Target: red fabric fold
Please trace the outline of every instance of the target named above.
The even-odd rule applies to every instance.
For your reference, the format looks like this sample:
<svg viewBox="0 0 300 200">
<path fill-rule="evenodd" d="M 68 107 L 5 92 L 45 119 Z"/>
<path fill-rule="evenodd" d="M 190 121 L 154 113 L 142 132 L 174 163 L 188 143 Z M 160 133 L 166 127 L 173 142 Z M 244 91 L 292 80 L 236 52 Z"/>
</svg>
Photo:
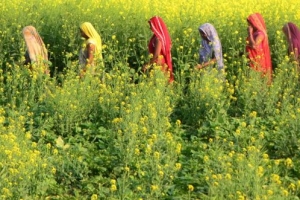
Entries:
<svg viewBox="0 0 300 200">
<path fill-rule="evenodd" d="M 250 59 L 250 67 L 257 71 L 261 72 L 269 78 L 269 81 L 271 81 L 272 67 L 270 51 L 269 46 L 268 37 L 265 23 L 260 13 L 255 13 L 250 15 L 247 19 L 254 27 L 255 28 L 255 32 L 253 33 L 254 39 L 255 40 L 258 35 L 263 35 L 263 39 L 260 45 L 259 45 L 255 48 L 253 48 L 247 45 L 246 50 L 248 54 L 248 58 Z M 247 41 L 249 41 L 249 37 L 248 35 Z"/>
<path fill-rule="evenodd" d="M 174 80 L 173 71 L 172 61 L 171 52 L 172 43 L 171 40 L 169 33 L 165 24 L 161 18 L 157 16 L 153 16 L 149 21 L 149 23 L 151 27 L 152 32 L 154 33 L 152 37 L 149 42 L 148 47 L 149 53 L 154 54 L 155 48 L 153 44 L 154 44 L 156 37 L 162 44 L 161 55 L 162 55 L 164 59 L 161 59 L 162 64 L 166 64 L 167 66 L 167 71 L 170 73 L 169 78 L 169 82 L 171 82 Z"/>
</svg>

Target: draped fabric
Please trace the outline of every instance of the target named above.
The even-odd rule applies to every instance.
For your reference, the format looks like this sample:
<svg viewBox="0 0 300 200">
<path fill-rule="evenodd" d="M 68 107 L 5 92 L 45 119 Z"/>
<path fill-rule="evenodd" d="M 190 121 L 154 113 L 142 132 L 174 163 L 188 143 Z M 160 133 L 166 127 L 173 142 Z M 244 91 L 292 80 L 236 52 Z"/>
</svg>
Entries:
<svg viewBox="0 0 300 200">
<path fill-rule="evenodd" d="M 300 31 L 297 26 L 293 23 L 292 22 L 288 22 L 288 23 L 284 25 L 283 30 L 286 35 L 288 39 L 289 47 L 289 54 L 291 54 L 293 52 L 296 59 L 300 60 L 299 54 L 300 52 Z"/>
<path fill-rule="evenodd" d="M 102 51 L 102 43 L 100 35 L 98 33 L 92 25 L 92 24 L 88 22 L 83 22 L 85 23 L 81 24 L 80 29 L 90 38 L 88 39 L 93 39 L 96 43 L 96 52 L 94 53 L 100 54 Z"/>
<path fill-rule="evenodd" d="M 87 62 L 88 56 L 88 54 L 86 46 L 90 44 L 96 45 L 95 46 L 95 60 L 100 60 L 100 64 L 101 62 L 103 65 L 102 58 L 102 41 L 100 36 L 91 23 L 87 22 L 84 22 L 80 27 L 81 31 L 89 38 L 87 39 L 86 39 L 81 50 L 80 55 L 79 53 L 79 58 L 81 65 L 85 66 Z"/>
<path fill-rule="evenodd" d="M 157 39 L 161 42 L 162 46 L 161 53 L 160 53 L 163 57 L 164 58 L 160 60 L 162 64 L 166 64 L 167 65 L 167 69 L 169 73 L 169 82 L 171 82 L 174 80 L 171 53 L 171 48 L 172 44 L 171 39 L 169 33 L 165 24 L 161 18 L 157 16 L 153 16 L 149 21 L 150 26 L 153 33 L 153 35 L 149 42 L 148 47 L 149 53 L 154 53 L 155 49 L 155 40 Z"/>
<path fill-rule="evenodd" d="M 269 81 L 271 81 L 272 66 L 271 62 L 271 58 L 269 46 L 268 37 L 265 23 L 262 17 L 259 13 L 254 13 L 256 14 L 252 14 L 247 18 L 248 22 L 250 22 L 254 29 L 253 35 L 254 41 L 259 35 L 263 38 L 260 44 L 258 45 L 254 48 L 248 45 L 246 47 L 247 54 L 250 61 L 250 67 L 257 71 L 261 72 L 269 78 Z M 249 42 L 250 41 L 249 36 L 248 35 L 247 41 Z"/>
<path fill-rule="evenodd" d="M 207 37 L 209 41 L 202 39 L 201 43 L 201 47 L 199 51 L 199 63 L 207 62 L 214 57 L 215 57 L 217 61 L 218 69 L 223 69 L 224 66 L 223 61 L 222 48 L 221 43 L 216 30 L 213 25 L 209 23 L 205 23 L 199 27 L 199 31 L 202 31 Z"/>
<path fill-rule="evenodd" d="M 23 28 L 23 35 L 26 45 L 27 49 L 27 53 L 30 59 L 30 62 L 33 63 L 43 63 L 44 61 L 48 61 L 48 53 L 44 43 L 38 32 L 36 31 L 35 27 L 31 26 L 27 26 Z"/>
</svg>

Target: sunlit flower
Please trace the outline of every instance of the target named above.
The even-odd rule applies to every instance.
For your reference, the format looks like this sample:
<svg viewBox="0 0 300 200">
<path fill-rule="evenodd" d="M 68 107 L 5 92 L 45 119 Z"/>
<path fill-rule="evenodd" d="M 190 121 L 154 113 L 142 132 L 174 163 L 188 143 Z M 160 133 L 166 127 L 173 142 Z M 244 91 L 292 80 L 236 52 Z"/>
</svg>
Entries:
<svg viewBox="0 0 300 200">
<path fill-rule="evenodd" d="M 189 184 L 188 186 L 188 190 L 191 192 L 192 191 L 194 191 L 194 186 Z"/>
<path fill-rule="evenodd" d="M 137 191 L 141 191 L 142 189 L 142 187 L 141 186 L 137 186 L 136 190 L 137 188 Z"/>
<path fill-rule="evenodd" d="M 296 185 L 293 183 L 291 183 L 288 187 L 288 189 L 292 190 L 290 191 L 295 191 L 296 189 Z"/>
<path fill-rule="evenodd" d="M 151 185 L 151 190 L 154 191 L 158 190 L 158 186 L 156 185 Z"/>
<path fill-rule="evenodd" d="M 179 170 L 181 169 L 181 163 L 176 163 L 175 166 L 176 169 Z"/>
<path fill-rule="evenodd" d="M 97 200 L 98 199 L 98 195 L 96 194 L 94 194 L 91 196 L 91 200 Z"/>
<path fill-rule="evenodd" d="M 113 192 L 117 190 L 117 186 L 115 185 L 111 185 L 110 190 Z"/>
<path fill-rule="evenodd" d="M 293 166 L 293 161 L 289 158 L 288 157 L 285 161 L 285 165 L 290 168 L 291 167 Z"/>
<path fill-rule="evenodd" d="M 54 175 L 56 172 L 56 168 L 54 167 L 52 167 L 51 171 Z"/>
</svg>

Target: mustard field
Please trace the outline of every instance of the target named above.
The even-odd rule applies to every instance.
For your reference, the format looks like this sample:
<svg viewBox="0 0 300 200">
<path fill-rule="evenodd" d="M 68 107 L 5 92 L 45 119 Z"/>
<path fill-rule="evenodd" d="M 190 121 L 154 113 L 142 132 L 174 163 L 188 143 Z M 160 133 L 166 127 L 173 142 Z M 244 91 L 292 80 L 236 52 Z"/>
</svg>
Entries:
<svg viewBox="0 0 300 200">
<path fill-rule="evenodd" d="M 282 29 L 283 25 L 290 21 L 300 26 L 300 1 L 296 0 L 209 1 L 149 0 L 134 1 L 116 0 L 47 0 L 9 1 L 5 0 L 0 2 L 0 162 L 0 199 L 72 199 L 173 200 L 206 199 L 261 200 L 300 199 L 300 87 L 298 65 L 288 57 L 288 44 Z M 249 68 L 245 50 L 247 31 L 247 16 L 258 11 L 266 22 L 273 66 L 272 83 L 268 86 L 262 76 Z M 147 45 L 152 34 L 148 21 L 154 14 L 162 17 L 167 25 L 172 41 L 172 56 L 175 81 L 169 85 L 163 72 L 157 67 L 147 74 L 142 73 L 141 69 L 149 60 Z M 102 38 L 104 66 L 97 75 L 87 73 L 83 79 L 78 76 L 78 51 L 81 46 L 79 27 L 82 22 L 91 22 Z M 201 38 L 197 27 L 207 22 L 215 26 L 222 44 L 225 69 L 223 78 L 215 68 L 194 70 L 197 63 Z M 21 29 L 31 24 L 37 29 L 49 52 L 50 76 L 37 69 L 33 70 L 23 64 L 26 47 Z"/>
</svg>

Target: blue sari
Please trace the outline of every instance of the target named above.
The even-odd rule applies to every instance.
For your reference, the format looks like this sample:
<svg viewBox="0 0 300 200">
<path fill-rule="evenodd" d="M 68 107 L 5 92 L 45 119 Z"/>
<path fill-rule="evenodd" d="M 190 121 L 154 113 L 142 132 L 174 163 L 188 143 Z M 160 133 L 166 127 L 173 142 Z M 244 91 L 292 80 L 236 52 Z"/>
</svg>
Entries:
<svg viewBox="0 0 300 200">
<path fill-rule="evenodd" d="M 201 64 L 207 62 L 212 59 L 215 58 L 216 58 L 217 63 L 218 67 L 218 70 L 220 70 L 224 68 L 222 52 L 222 48 L 220 40 L 216 31 L 213 25 L 209 23 L 205 23 L 199 27 L 199 31 L 202 31 L 207 37 L 209 41 L 202 39 L 201 44 L 201 46 L 199 52 L 199 63 Z"/>
</svg>

